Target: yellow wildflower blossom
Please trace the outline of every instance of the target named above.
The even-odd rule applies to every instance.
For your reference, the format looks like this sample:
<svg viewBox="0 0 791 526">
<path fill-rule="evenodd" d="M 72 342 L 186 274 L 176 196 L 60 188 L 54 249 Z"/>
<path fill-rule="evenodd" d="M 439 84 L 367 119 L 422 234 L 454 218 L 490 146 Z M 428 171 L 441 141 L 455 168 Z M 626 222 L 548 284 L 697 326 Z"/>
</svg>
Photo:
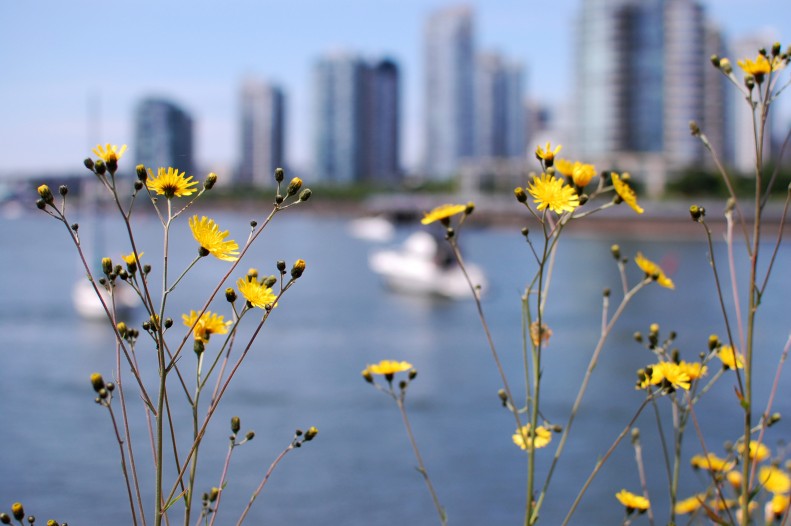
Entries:
<svg viewBox="0 0 791 526">
<path fill-rule="evenodd" d="M 665 385 L 671 385 L 674 389 L 681 388 L 687 390 L 690 388 L 690 377 L 679 365 L 673 362 L 660 362 L 650 366 L 651 373 L 650 376 L 646 373 L 646 377 L 639 387 L 646 388 L 650 385 L 659 385 L 666 381 Z"/>
<path fill-rule="evenodd" d="M 644 257 L 641 252 L 638 252 L 635 258 L 635 262 L 642 271 L 648 276 L 654 279 L 659 285 L 670 289 L 674 289 L 674 284 L 672 280 L 666 276 L 664 272 L 659 265 Z"/>
<path fill-rule="evenodd" d="M 582 188 L 588 184 L 596 174 L 596 170 L 594 165 L 582 163 L 578 161 L 573 162 L 563 159 L 557 159 L 555 162 L 555 166 L 556 170 L 566 176 L 571 178 L 576 186 Z"/>
<path fill-rule="evenodd" d="M 633 189 L 624 181 L 621 178 L 617 173 L 611 171 L 611 177 L 615 191 L 620 197 L 626 203 L 635 211 L 639 214 L 644 213 L 644 209 L 640 207 L 637 203 L 636 195 Z"/>
<path fill-rule="evenodd" d="M 785 66 L 784 60 L 779 56 L 774 57 L 771 62 L 767 57 L 759 53 L 754 61 L 747 59 L 737 60 L 737 63 L 745 73 L 755 76 L 756 80 L 764 75 L 768 74 L 773 71 L 777 71 L 781 69 Z"/>
<path fill-rule="evenodd" d="M 548 208 L 557 214 L 561 214 L 566 211 L 571 212 L 579 205 L 579 198 L 574 189 L 559 178 L 542 173 L 540 177 L 534 176 L 527 190 L 533 197 L 539 211 Z"/>
<path fill-rule="evenodd" d="M 106 163 L 111 162 L 117 162 L 123 155 L 127 149 L 127 145 L 122 145 L 119 150 L 118 146 L 107 143 L 105 146 L 97 145 L 92 151 L 95 155 Z"/>
<path fill-rule="evenodd" d="M 127 265 L 132 265 L 136 264 L 136 261 L 134 252 L 132 252 L 132 253 L 124 255 L 121 256 L 124 261 Z M 144 254 L 144 252 L 140 252 L 138 255 L 137 259 L 141 259 Z"/>
<path fill-rule="evenodd" d="M 146 182 L 147 189 L 155 192 L 160 195 L 164 195 L 168 200 L 174 197 L 191 196 L 195 191 L 194 187 L 198 182 L 193 180 L 192 176 L 186 176 L 185 172 L 179 173 L 178 169 L 170 167 L 168 168 L 159 168 L 157 176 L 154 178 L 149 177 Z"/>
<path fill-rule="evenodd" d="M 775 494 L 772 499 L 768 504 L 768 509 L 775 518 L 780 518 L 786 513 L 788 509 L 791 504 L 791 498 L 789 495 L 779 494 Z"/>
<path fill-rule="evenodd" d="M 551 432 L 543 426 L 538 426 L 535 431 L 535 433 L 532 433 L 530 424 L 526 424 L 520 428 L 518 428 L 512 437 L 513 442 L 523 450 L 530 450 L 533 446 L 537 449 L 543 448 L 551 442 Z"/>
<path fill-rule="evenodd" d="M 562 147 L 561 145 L 557 145 L 553 150 L 551 147 L 551 143 L 547 141 L 545 149 L 538 145 L 535 152 L 537 159 L 547 161 L 550 166 L 553 163 L 555 155 L 558 154 Z"/>
<path fill-rule="evenodd" d="M 722 345 L 717 353 L 718 358 L 722 361 L 724 367 L 731 369 L 743 368 L 744 366 L 743 360 L 744 360 L 743 356 L 729 345 Z"/>
<path fill-rule="evenodd" d="M 767 459 L 771 454 L 770 450 L 765 444 L 756 442 L 751 440 L 749 444 L 749 455 L 752 460 L 756 462 L 761 462 Z M 745 448 L 744 442 L 740 442 L 737 446 L 737 450 L 740 455 L 743 455 Z"/>
<path fill-rule="evenodd" d="M 758 481 L 763 485 L 766 490 L 776 494 L 788 494 L 791 490 L 791 479 L 784 471 L 777 467 L 773 466 L 764 466 L 760 468 L 758 475 Z"/>
<path fill-rule="evenodd" d="M 189 219 L 189 225 L 194 238 L 204 250 L 221 260 L 226 261 L 234 261 L 238 259 L 238 245 L 235 241 L 231 240 L 226 241 L 225 238 L 229 235 L 229 231 L 221 231 L 216 223 L 211 219 L 204 216 L 199 219 L 196 215 Z"/>
<path fill-rule="evenodd" d="M 649 500 L 642 496 L 630 492 L 624 489 L 621 490 L 621 491 L 615 494 L 615 496 L 621 504 L 627 508 L 627 510 L 637 510 L 644 511 L 649 509 L 650 505 Z"/>
<path fill-rule="evenodd" d="M 383 375 L 392 375 L 399 372 L 410 371 L 414 366 L 410 363 L 405 361 L 385 360 L 381 360 L 378 364 L 367 365 L 366 370 L 372 374 Z"/>
<path fill-rule="evenodd" d="M 234 322 L 224 320 L 224 315 L 219 315 L 210 311 L 205 312 L 198 319 L 198 313 L 192 309 L 188 315 L 183 313 L 182 317 L 184 325 L 188 327 L 194 327 L 193 331 L 194 339 L 202 341 L 204 343 L 208 343 L 211 334 L 227 334 L 229 326 Z"/>
<path fill-rule="evenodd" d="M 237 282 L 237 287 L 246 300 L 254 307 L 264 309 L 276 307 L 278 303 L 275 303 L 277 296 L 271 289 L 255 279 L 251 279 L 247 277 L 242 277 Z"/>
<path fill-rule="evenodd" d="M 438 221 L 446 220 L 455 215 L 463 212 L 467 209 L 467 205 L 459 204 L 445 204 L 435 208 L 429 212 L 425 213 L 424 217 L 420 222 L 425 225 Z"/>
<path fill-rule="evenodd" d="M 700 454 L 693 456 L 690 462 L 694 468 L 705 469 L 712 471 L 722 471 L 722 472 L 731 470 L 735 466 L 735 462 L 719 458 L 715 453 L 710 453 L 705 456 Z"/>
<path fill-rule="evenodd" d="M 698 362 L 687 362 L 682 360 L 678 365 L 683 372 L 686 373 L 690 380 L 696 380 L 707 374 L 707 367 Z"/>
<path fill-rule="evenodd" d="M 706 495 L 698 494 L 677 502 L 674 507 L 674 513 L 681 515 L 686 514 L 690 514 L 699 509 L 702 505 L 703 500 Z"/>
</svg>

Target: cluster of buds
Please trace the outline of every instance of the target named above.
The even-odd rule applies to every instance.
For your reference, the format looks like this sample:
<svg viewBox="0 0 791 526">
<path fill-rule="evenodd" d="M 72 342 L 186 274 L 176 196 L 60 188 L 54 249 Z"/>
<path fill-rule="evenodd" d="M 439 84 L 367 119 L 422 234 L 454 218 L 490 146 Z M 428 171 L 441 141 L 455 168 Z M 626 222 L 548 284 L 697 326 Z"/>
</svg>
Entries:
<svg viewBox="0 0 791 526">
<path fill-rule="evenodd" d="M 298 177 L 292 178 L 286 188 L 285 196 L 281 193 L 280 189 L 285 177 L 285 171 L 281 168 L 275 168 L 274 176 L 278 186 L 278 191 L 276 195 L 276 204 L 279 205 L 284 203 L 287 198 L 299 195 L 296 200 L 299 202 L 307 201 L 312 196 L 312 191 L 308 188 L 302 189 L 303 181 Z"/>
<path fill-rule="evenodd" d="M 97 373 L 94 373 L 89 377 L 94 390 L 97 395 L 95 402 L 100 405 L 109 406 L 115 386 L 112 382 L 105 382 L 101 374 Z"/>
<path fill-rule="evenodd" d="M 245 437 L 242 441 L 236 442 L 237 437 L 241 427 L 240 417 L 234 415 L 231 419 L 231 434 L 229 438 L 233 447 L 241 445 L 251 440 L 255 437 L 255 432 L 251 430 L 246 432 Z"/>
<path fill-rule="evenodd" d="M 308 430 L 304 432 L 300 429 L 295 430 L 294 438 L 292 442 L 293 447 L 301 447 L 304 442 L 310 441 L 314 439 L 318 433 L 318 429 L 312 425 Z"/>
</svg>

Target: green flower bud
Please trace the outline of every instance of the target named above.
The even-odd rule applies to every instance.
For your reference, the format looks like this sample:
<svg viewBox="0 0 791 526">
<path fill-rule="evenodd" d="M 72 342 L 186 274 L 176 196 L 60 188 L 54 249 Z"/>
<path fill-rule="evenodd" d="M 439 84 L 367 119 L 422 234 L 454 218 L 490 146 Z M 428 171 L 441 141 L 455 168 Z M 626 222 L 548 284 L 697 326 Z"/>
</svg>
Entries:
<svg viewBox="0 0 791 526">
<path fill-rule="evenodd" d="M 59 188 L 59 194 L 62 196 L 66 196 L 68 192 L 68 187 L 65 185 L 60 185 Z"/>
<path fill-rule="evenodd" d="M 234 435 L 238 433 L 240 429 L 240 418 L 237 416 L 233 416 L 231 419 L 231 429 Z"/>
<path fill-rule="evenodd" d="M 107 168 L 103 160 L 99 159 L 95 161 L 94 166 L 94 170 L 97 175 L 104 175 L 106 172 Z"/>
<path fill-rule="evenodd" d="M 237 297 L 236 291 L 232 288 L 230 287 L 225 290 L 225 295 L 226 299 L 229 303 L 233 303 L 236 301 Z"/>
<path fill-rule="evenodd" d="M 262 282 L 263 286 L 271 288 L 277 283 L 278 279 L 278 278 L 273 275 L 270 275 L 263 279 Z"/>
<path fill-rule="evenodd" d="M 294 264 L 291 270 L 292 279 L 296 279 L 300 278 L 303 273 L 305 269 L 306 264 L 304 260 L 298 259 Z"/>
<path fill-rule="evenodd" d="M 518 202 L 523 203 L 527 202 L 527 195 L 525 191 L 522 187 L 518 187 L 514 189 L 514 194 Z"/>
<path fill-rule="evenodd" d="M 49 187 L 45 184 L 38 186 L 37 191 L 41 198 L 48 204 L 54 204 L 54 197 Z"/>
<path fill-rule="evenodd" d="M 204 182 L 204 188 L 207 190 L 211 190 L 216 183 L 217 181 L 217 176 L 214 172 L 210 172 L 212 173 L 209 173 L 205 181 Z"/>
<path fill-rule="evenodd" d="M 366 369 L 361 372 L 362 375 L 366 382 L 371 383 L 375 382 L 372 374 L 369 369 L 366 368 Z"/>
<path fill-rule="evenodd" d="M 294 177 L 290 182 L 287 188 L 286 194 L 290 197 L 296 194 L 300 189 L 302 185 L 302 181 L 299 177 Z"/>
<path fill-rule="evenodd" d="M 111 258 L 107 257 L 103 257 L 101 261 L 102 269 L 103 273 L 107 275 L 111 274 L 113 271 L 113 266 Z"/>
<path fill-rule="evenodd" d="M 20 502 L 16 502 L 12 504 L 11 510 L 13 517 L 17 520 L 21 521 L 25 515 L 23 506 Z"/>
<path fill-rule="evenodd" d="M 85 164 L 86 168 L 93 172 L 94 170 L 94 163 L 92 159 L 90 158 L 86 158 L 84 161 L 84 166 Z"/>
<path fill-rule="evenodd" d="M 40 198 L 36 200 L 36 207 L 41 210 L 43 210 L 46 208 L 46 204 L 44 200 Z"/>
<path fill-rule="evenodd" d="M 252 431 L 248 431 L 245 436 L 245 440 L 248 441 L 252 440 L 255 436 L 255 432 L 251 430 Z"/>
<path fill-rule="evenodd" d="M 475 206 L 474 202 L 470 201 L 466 204 L 466 207 L 464 213 L 465 215 L 469 215 L 474 212 Z"/>
<path fill-rule="evenodd" d="M 283 275 L 286 271 L 286 262 L 282 260 L 278 260 L 276 264 L 278 271 Z"/>
<path fill-rule="evenodd" d="M 216 487 L 212 487 L 210 492 L 209 495 L 209 499 L 207 499 L 211 502 L 215 502 L 216 500 L 219 495 L 220 490 Z"/>
<path fill-rule="evenodd" d="M 710 60 L 712 64 L 715 68 L 720 68 L 720 59 L 717 54 L 713 54 L 712 56 L 711 54 Z"/>
<path fill-rule="evenodd" d="M 205 345 L 203 341 L 199 339 L 195 339 L 194 341 L 193 348 L 194 353 L 199 356 L 205 351 Z"/>
<path fill-rule="evenodd" d="M 713 334 L 709 336 L 708 341 L 708 347 L 710 351 L 714 350 L 716 348 L 720 345 L 720 341 L 718 336 L 715 334 Z"/>
<path fill-rule="evenodd" d="M 119 322 L 116 326 L 116 329 L 122 338 L 126 338 L 126 337 L 128 333 L 128 329 L 127 325 L 123 322 Z"/>
<path fill-rule="evenodd" d="M 312 194 L 311 189 L 307 188 L 306 188 L 300 193 L 299 197 L 299 201 L 303 202 L 309 200 Z"/>
<path fill-rule="evenodd" d="M 274 175 L 276 182 L 281 183 L 284 179 L 284 169 L 279 167 L 275 169 Z"/>
<path fill-rule="evenodd" d="M 621 255 L 620 246 L 617 244 L 612 244 L 610 250 L 611 248 L 611 253 L 614 258 L 614 259 L 619 260 L 621 259 Z"/>
<path fill-rule="evenodd" d="M 11 521 L 10 516 L 9 516 L 5 513 L 0 513 L 0 523 L 5 524 L 11 524 Z"/>
<path fill-rule="evenodd" d="M 689 209 L 690 214 L 693 221 L 700 222 L 701 218 L 705 216 L 705 209 L 696 205 L 692 205 Z"/>
<path fill-rule="evenodd" d="M 689 122 L 689 124 L 690 132 L 692 136 L 697 137 L 701 135 L 701 131 L 696 121 L 693 120 Z"/>
<path fill-rule="evenodd" d="M 144 165 L 139 163 L 136 167 L 136 174 L 138 178 L 139 181 L 145 183 L 148 177 L 148 173 Z"/>
<path fill-rule="evenodd" d="M 306 431 L 304 441 L 309 441 L 313 439 L 318 434 L 318 430 L 316 427 L 312 426 Z"/>
</svg>

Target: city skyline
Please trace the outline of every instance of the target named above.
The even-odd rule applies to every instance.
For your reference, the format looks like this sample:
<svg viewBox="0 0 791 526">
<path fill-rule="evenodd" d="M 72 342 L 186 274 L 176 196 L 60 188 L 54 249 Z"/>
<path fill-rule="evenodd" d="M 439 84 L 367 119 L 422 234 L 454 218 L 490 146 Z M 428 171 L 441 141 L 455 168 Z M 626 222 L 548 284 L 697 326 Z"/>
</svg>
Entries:
<svg viewBox="0 0 791 526">
<path fill-rule="evenodd" d="M 75 1 L 67 6 L 50 0 L 33 6 L 25 3 L 4 3 L 0 8 L 0 60 L 5 72 L 0 94 L 6 102 L 0 136 L 0 176 L 17 172 L 75 170 L 96 142 L 128 143 L 133 148 L 133 109 L 144 97 L 162 96 L 184 107 L 195 120 L 195 147 L 198 169 L 232 170 L 238 159 L 238 90 L 244 76 L 253 75 L 281 85 L 289 98 L 288 159 L 297 168 L 310 170 L 312 125 L 311 67 L 315 59 L 333 48 L 347 49 L 364 56 L 388 55 L 398 63 L 403 76 L 402 155 L 406 167 L 414 167 L 422 155 L 422 30 L 429 12 L 455 3 L 411 0 L 370 3 L 359 0 L 327 5 L 315 0 L 288 6 L 267 2 L 240 1 L 229 7 L 205 2 L 173 2 L 163 5 L 148 0 L 131 7 L 111 4 L 97 11 L 89 1 Z M 485 52 L 493 51 L 525 64 L 525 93 L 555 107 L 571 97 L 572 72 L 572 21 L 580 5 L 579 0 L 557 0 L 550 9 L 535 9 L 516 1 L 468 2 L 476 16 L 476 49 Z M 704 1 L 709 19 L 720 25 L 728 40 L 771 27 L 771 20 L 791 20 L 791 4 L 778 0 L 760 0 L 747 4 L 737 0 Z M 89 123 L 89 100 L 99 100 L 97 123 Z M 790 120 L 787 103 L 778 121 L 782 126 Z M 786 46 L 788 37 L 775 28 L 773 36 Z"/>
</svg>

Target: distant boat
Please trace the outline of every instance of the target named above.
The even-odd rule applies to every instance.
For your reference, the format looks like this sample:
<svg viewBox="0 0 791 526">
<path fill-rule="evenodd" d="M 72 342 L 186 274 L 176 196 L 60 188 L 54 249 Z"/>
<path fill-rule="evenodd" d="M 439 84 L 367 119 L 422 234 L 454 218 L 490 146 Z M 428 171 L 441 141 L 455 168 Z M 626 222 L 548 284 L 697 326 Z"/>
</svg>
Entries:
<svg viewBox="0 0 791 526">
<path fill-rule="evenodd" d="M 439 297 L 456 300 L 468 298 L 472 298 L 472 292 L 465 276 L 446 243 L 423 231 L 419 231 L 410 235 L 399 248 L 373 251 L 369 259 L 370 268 L 383 279 L 384 283 L 394 291 L 410 294 Z M 472 284 L 481 286 L 482 293 L 488 286 L 484 273 L 476 264 L 464 263 Z"/>
<path fill-rule="evenodd" d="M 84 278 L 76 282 L 72 290 L 72 299 L 75 310 L 83 319 L 95 321 L 107 320 L 107 316 L 104 308 L 88 278 Z M 114 292 L 116 316 L 120 318 L 124 318 L 141 304 L 135 292 L 124 283 L 116 287 Z M 112 308 L 109 294 L 101 285 L 97 285 L 108 308 Z"/>
<path fill-rule="evenodd" d="M 381 242 L 385 242 L 390 241 L 393 237 L 395 232 L 395 228 L 392 222 L 385 218 L 380 216 L 367 216 L 351 220 L 348 226 L 349 233 L 356 238 L 368 241 Z"/>
</svg>

